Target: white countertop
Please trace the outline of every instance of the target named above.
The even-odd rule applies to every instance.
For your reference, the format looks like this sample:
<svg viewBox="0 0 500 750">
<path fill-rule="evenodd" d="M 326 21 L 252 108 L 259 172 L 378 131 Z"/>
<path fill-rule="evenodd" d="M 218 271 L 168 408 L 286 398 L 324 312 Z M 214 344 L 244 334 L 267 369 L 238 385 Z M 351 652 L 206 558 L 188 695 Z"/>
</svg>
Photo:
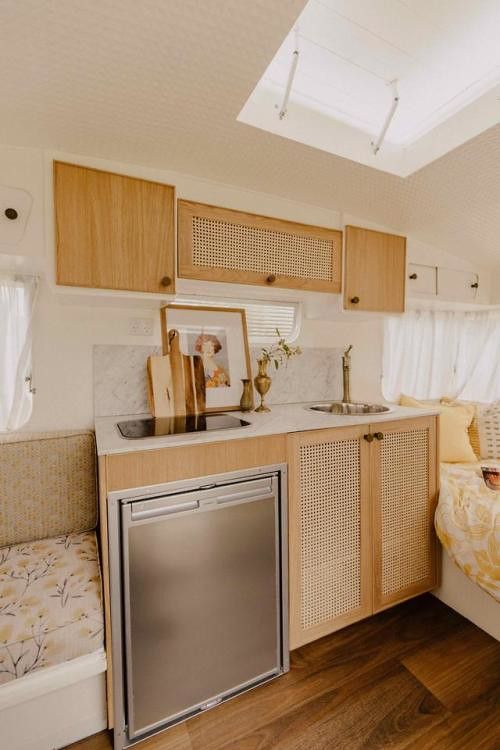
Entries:
<svg viewBox="0 0 500 750">
<path fill-rule="evenodd" d="M 438 409 L 420 409 L 395 406 L 387 403 L 391 411 L 378 414 L 355 416 L 340 416 L 307 410 L 307 403 L 295 404 L 273 405 L 268 413 L 243 412 L 235 411 L 227 413 L 251 423 L 250 426 L 209 432 L 136 439 L 127 439 L 122 437 L 116 426 L 117 422 L 148 417 L 150 414 L 101 417 L 96 419 L 95 427 L 98 455 L 104 455 L 199 444 L 302 431 L 336 427 L 342 427 L 385 422 L 402 419 L 435 415 L 440 413 Z"/>
</svg>

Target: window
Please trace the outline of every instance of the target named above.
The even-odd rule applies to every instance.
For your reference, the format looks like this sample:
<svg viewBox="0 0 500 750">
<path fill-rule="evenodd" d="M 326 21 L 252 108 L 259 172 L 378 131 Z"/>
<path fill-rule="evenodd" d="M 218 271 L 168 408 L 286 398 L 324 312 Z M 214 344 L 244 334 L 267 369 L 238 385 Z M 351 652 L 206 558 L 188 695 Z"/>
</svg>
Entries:
<svg viewBox="0 0 500 750">
<path fill-rule="evenodd" d="M 233 307 L 245 309 L 249 343 L 270 343 L 276 339 L 276 328 L 282 337 L 288 342 L 292 342 L 299 336 L 301 319 L 301 310 L 299 302 L 282 302 L 248 301 L 228 299 L 192 297 L 177 297 L 175 301 L 179 304 L 202 306 Z"/>
<path fill-rule="evenodd" d="M 36 277 L 0 274 L 0 432 L 15 430 L 23 426 L 31 416 L 32 406 L 32 394 L 25 379 L 31 378 L 31 321 L 38 285 Z"/>
<path fill-rule="evenodd" d="M 397 402 L 402 392 L 417 398 L 434 399 L 446 396 L 467 400 L 489 402 L 500 399 L 500 310 L 473 312 L 453 312 L 424 310 L 409 312 L 402 316 L 387 317 L 385 321 L 382 389 L 385 399 Z"/>
</svg>

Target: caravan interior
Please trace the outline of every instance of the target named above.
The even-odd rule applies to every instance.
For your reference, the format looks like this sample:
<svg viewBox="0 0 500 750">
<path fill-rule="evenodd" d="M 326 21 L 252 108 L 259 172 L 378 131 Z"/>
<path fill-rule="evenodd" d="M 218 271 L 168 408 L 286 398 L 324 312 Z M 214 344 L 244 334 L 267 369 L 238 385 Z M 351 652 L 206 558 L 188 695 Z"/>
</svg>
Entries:
<svg viewBox="0 0 500 750">
<path fill-rule="evenodd" d="M 418 2 L 414 0 L 207 0 L 104 0 L 20 0 L 0 3 L 1 94 L 0 143 L 0 747 L 5 750 L 330 750 L 392 749 L 499 750 L 500 732 L 500 4 L 494 0 Z"/>
</svg>

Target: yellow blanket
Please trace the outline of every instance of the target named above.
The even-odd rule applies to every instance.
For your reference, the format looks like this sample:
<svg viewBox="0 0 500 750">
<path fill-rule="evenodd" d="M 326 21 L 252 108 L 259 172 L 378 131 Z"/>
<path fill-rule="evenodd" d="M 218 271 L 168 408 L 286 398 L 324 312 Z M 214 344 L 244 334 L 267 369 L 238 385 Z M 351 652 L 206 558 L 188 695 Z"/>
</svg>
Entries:
<svg viewBox="0 0 500 750">
<path fill-rule="evenodd" d="M 442 464 L 440 495 L 435 518 L 435 525 L 439 539 L 450 556 L 468 577 L 500 602 L 500 492 L 490 490 L 483 481 L 480 464 Z"/>
</svg>

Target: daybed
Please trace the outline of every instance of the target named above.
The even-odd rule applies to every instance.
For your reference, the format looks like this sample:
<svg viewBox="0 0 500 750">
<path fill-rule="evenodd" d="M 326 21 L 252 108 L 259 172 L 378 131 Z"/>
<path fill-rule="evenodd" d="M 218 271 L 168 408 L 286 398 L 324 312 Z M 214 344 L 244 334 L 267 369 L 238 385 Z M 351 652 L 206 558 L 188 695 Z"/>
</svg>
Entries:
<svg viewBox="0 0 500 750">
<path fill-rule="evenodd" d="M 444 602 L 462 614 L 500 641 L 500 492 L 489 489 L 484 482 L 480 464 L 498 463 L 500 456 L 500 402 L 489 405 L 476 405 L 474 419 L 469 430 L 472 448 L 481 461 L 464 463 L 443 463 L 441 467 L 441 489 L 435 519 L 437 534 L 443 546 L 441 587 L 434 593 Z"/>
</svg>

